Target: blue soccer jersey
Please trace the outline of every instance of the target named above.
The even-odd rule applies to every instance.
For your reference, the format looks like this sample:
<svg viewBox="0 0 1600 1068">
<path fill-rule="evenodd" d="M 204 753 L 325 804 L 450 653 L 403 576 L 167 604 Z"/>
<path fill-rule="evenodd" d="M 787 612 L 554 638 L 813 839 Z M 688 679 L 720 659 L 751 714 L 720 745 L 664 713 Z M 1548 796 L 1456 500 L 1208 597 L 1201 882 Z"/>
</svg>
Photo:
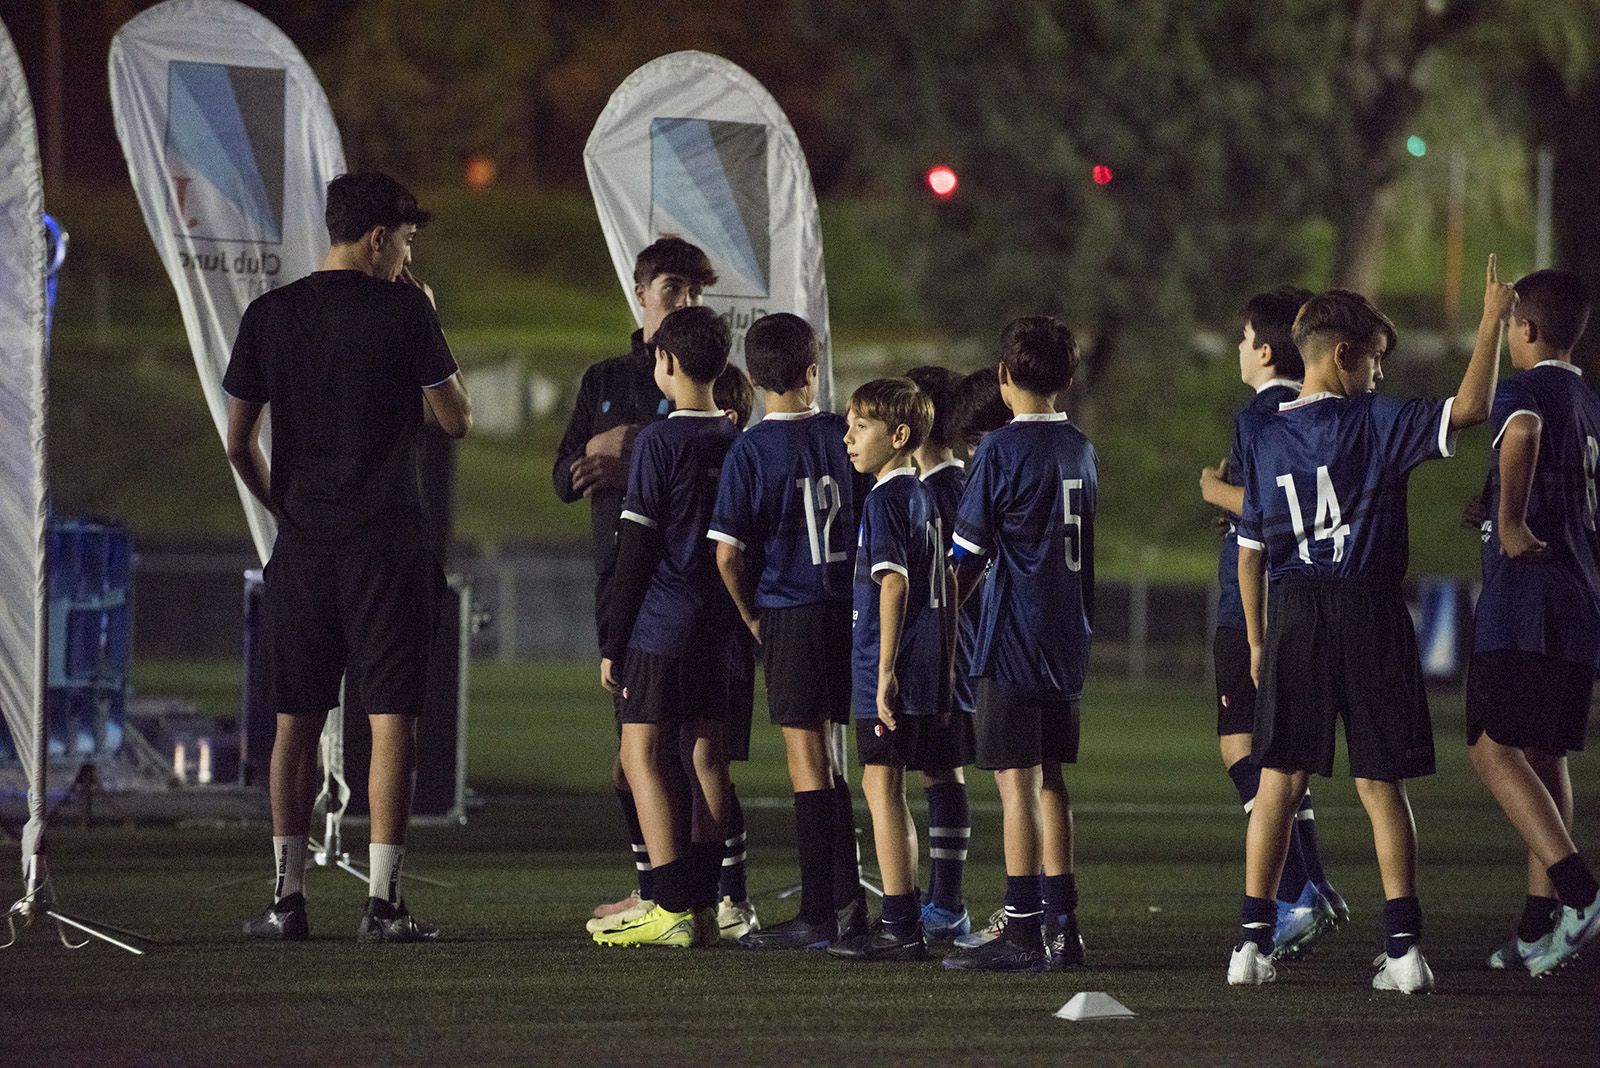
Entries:
<svg viewBox="0 0 1600 1068">
<path fill-rule="evenodd" d="M 1295 575 L 1402 582 L 1408 563 L 1407 485 L 1410 473 L 1422 461 L 1454 455 L 1455 435 L 1449 423 L 1453 398 L 1402 400 L 1372 392 L 1349 398 L 1324 392 L 1281 404 L 1278 417 L 1265 422 L 1245 448 L 1245 508 L 1239 525 L 1238 544 L 1265 552 L 1272 579 Z"/>
<path fill-rule="evenodd" d="M 989 678 L 1012 688 L 1073 698 L 1081 696 L 1089 655 L 1093 590 L 1093 534 L 1097 497 L 1097 464 L 1093 446 L 1065 414 L 1021 415 L 985 437 L 973 457 L 953 539 L 958 551 L 993 557 L 989 576 L 982 592 L 981 612 L 970 670 L 972 678 Z"/>
<path fill-rule="evenodd" d="M 727 453 L 739 431 L 722 412 L 679 410 L 639 431 L 635 444 L 621 518 L 659 531 L 664 553 L 650 581 L 629 641 L 629 647 L 653 655 L 682 656 L 691 642 L 698 643 L 723 633 L 734 611 L 716 568 L 712 547 L 705 536 L 715 501 L 720 473 Z"/>
<path fill-rule="evenodd" d="M 957 639 L 950 706 L 956 711 L 972 713 L 976 707 L 973 683 L 969 672 L 981 609 L 981 598 L 973 595 L 960 606 L 957 623 Z M 950 460 L 922 474 L 923 484 L 931 496 L 939 522 L 943 549 L 948 552 L 956 525 L 959 505 L 967 480 L 962 461 Z"/>
<path fill-rule="evenodd" d="M 1234 486 L 1243 486 L 1244 448 L 1262 424 L 1276 414 L 1280 404 L 1294 400 L 1298 395 L 1302 384 L 1285 379 L 1273 379 L 1260 387 L 1254 398 L 1238 412 L 1234 422 L 1228 459 L 1227 481 Z M 1228 528 L 1223 537 L 1218 566 L 1219 597 L 1217 615 L 1217 625 L 1244 630 L 1246 626 L 1238 580 L 1238 516 L 1230 515 Z"/>
<path fill-rule="evenodd" d="M 743 435 L 729 451 L 707 537 L 738 547 L 761 563 L 754 597 L 757 608 L 780 608 L 849 600 L 855 552 L 850 534 L 856 527 L 855 475 L 843 443 L 847 423 L 841 415 L 813 410 L 803 413 L 770 413 Z"/>
<path fill-rule="evenodd" d="M 900 698 L 899 713 L 910 716 L 937 715 L 946 711 L 949 700 L 949 668 L 945 649 L 946 557 L 933 500 L 910 466 L 891 471 L 876 483 L 864 499 L 855 566 L 852 641 L 853 706 L 856 719 L 876 719 L 880 653 L 880 581 L 885 572 L 897 572 L 908 580 L 907 600 L 895 666 Z"/>
<path fill-rule="evenodd" d="M 1496 394 L 1491 422 L 1494 433 L 1488 507 L 1482 548 L 1483 590 L 1476 609 L 1475 650 L 1480 651 L 1521 650 L 1576 663 L 1595 663 L 1600 654 L 1600 540 L 1596 534 L 1597 463 L 1600 459 L 1600 401 L 1571 363 L 1547 360 L 1501 383 Z M 1526 520 L 1534 535 L 1549 545 L 1548 561 L 1514 560 L 1502 553 L 1497 521 L 1501 490 L 1497 452 L 1511 417 L 1527 415 L 1539 421 L 1539 443 Z"/>
</svg>

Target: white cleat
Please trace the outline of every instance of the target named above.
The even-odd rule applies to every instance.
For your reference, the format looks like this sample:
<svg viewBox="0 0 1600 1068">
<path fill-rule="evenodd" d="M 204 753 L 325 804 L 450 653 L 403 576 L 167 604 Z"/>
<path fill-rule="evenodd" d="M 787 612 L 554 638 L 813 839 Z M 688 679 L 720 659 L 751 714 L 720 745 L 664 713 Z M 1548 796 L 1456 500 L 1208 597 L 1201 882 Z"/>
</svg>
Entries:
<svg viewBox="0 0 1600 1068">
<path fill-rule="evenodd" d="M 1377 969 L 1371 984 L 1375 990 L 1388 990 L 1408 994 L 1433 992 L 1434 980 L 1432 972 L 1417 946 L 1413 944 L 1401 958 L 1392 958 L 1383 952 L 1373 960 Z"/>
<path fill-rule="evenodd" d="M 1262 985 L 1276 980 L 1276 970 L 1269 955 L 1263 954 L 1254 942 L 1248 942 L 1243 946 L 1235 949 L 1232 953 L 1228 968 L 1227 977 L 1229 985 L 1238 986 Z"/>
<path fill-rule="evenodd" d="M 643 917 L 655 906 L 651 899 L 640 899 L 627 909 L 604 917 L 599 917 L 588 920 L 586 924 L 587 931 L 592 934 L 617 930 Z"/>
<path fill-rule="evenodd" d="M 755 909 L 750 901 L 735 902 L 729 897 L 724 896 L 720 901 L 717 911 L 717 921 L 721 938 L 736 941 L 747 933 L 760 929 L 760 923 Z"/>
</svg>

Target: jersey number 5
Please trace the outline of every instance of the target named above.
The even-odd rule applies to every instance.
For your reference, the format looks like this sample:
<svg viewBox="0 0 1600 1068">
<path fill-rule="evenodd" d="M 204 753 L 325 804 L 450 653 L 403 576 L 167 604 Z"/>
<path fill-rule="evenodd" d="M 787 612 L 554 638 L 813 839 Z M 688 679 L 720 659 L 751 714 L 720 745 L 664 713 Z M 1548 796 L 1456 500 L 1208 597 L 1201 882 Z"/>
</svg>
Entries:
<svg viewBox="0 0 1600 1068">
<path fill-rule="evenodd" d="M 1313 535 L 1317 541 L 1332 540 L 1334 544 L 1333 561 L 1337 563 L 1343 560 L 1345 553 L 1345 543 L 1350 533 L 1349 525 L 1342 521 L 1342 510 L 1326 466 L 1319 466 L 1317 473 L 1317 503 Z M 1310 563 L 1311 557 L 1303 517 L 1292 473 L 1276 477 L 1276 484 L 1284 489 L 1297 544 L 1299 556 L 1303 562 Z"/>
<path fill-rule="evenodd" d="M 804 497 L 804 509 L 812 561 L 814 565 L 842 562 L 846 559 L 846 552 L 842 550 L 834 551 L 829 548 L 831 528 L 842 507 L 842 496 L 836 480 L 831 476 L 824 476 L 814 484 L 811 478 L 796 478 L 796 485 L 802 489 Z M 819 508 L 828 511 L 819 531 L 818 518 Z"/>
<path fill-rule="evenodd" d="M 1076 572 L 1081 571 L 1083 546 L 1082 542 L 1083 528 L 1083 517 L 1073 511 L 1072 492 L 1077 490 L 1081 495 L 1083 479 L 1065 479 L 1062 483 L 1065 534 L 1064 538 L 1066 563 L 1069 570 Z"/>
</svg>

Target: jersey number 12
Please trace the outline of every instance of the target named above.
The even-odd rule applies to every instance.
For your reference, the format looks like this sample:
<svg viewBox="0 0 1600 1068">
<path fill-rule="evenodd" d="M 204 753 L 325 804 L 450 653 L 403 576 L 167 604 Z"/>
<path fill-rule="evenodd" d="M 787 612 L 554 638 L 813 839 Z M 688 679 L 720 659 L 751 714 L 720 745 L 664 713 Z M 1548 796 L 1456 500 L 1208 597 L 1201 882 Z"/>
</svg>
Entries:
<svg viewBox="0 0 1600 1068">
<path fill-rule="evenodd" d="M 1317 502 L 1313 534 L 1317 541 L 1332 540 L 1334 545 L 1333 558 L 1334 563 L 1342 561 L 1345 554 L 1345 543 L 1350 533 L 1349 525 L 1342 521 L 1342 511 L 1326 465 L 1317 468 Z M 1284 489 L 1295 535 L 1300 559 L 1309 564 L 1312 560 L 1302 513 L 1292 473 L 1276 477 L 1276 484 Z"/>
<path fill-rule="evenodd" d="M 846 559 L 846 552 L 842 550 L 834 551 L 829 548 L 831 528 L 842 507 L 842 497 L 839 487 L 833 476 L 824 476 L 814 484 L 811 478 L 796 478 L 796 485 L 802 489 L 804 497 L 804 508 L 811 555 L 813 565 L 842 562 Z M 828 513 L 819 530 L 818 517 L 819 509 L 825 509 Z"/>
</svg>

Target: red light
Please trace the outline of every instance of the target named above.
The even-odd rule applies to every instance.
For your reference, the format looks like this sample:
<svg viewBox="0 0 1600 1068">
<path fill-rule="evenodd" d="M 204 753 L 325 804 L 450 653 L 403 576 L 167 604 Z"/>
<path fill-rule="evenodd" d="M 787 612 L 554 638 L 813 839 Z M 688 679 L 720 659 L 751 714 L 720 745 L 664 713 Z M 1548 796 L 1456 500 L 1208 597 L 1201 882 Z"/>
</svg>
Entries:
<svg viewBox="0 0 1600 1068">
<path fill-rule="evenodd" d="M 926 176 L 926 183 L 935 196 L 941 199 L 946 199 L 953 195 L 959 183 L 956 173 L 948 166 L 941 165 L 928 169 Z"/>
<path fill-rule="evenodd" d="M 1095 183 L 1102 186 L 1110 184 L 1113 178 L 1113 173 L 1110 167 L 1102 164 L 1094 166 L 1092 170 L 1092 178 Z"/>
</svg>

